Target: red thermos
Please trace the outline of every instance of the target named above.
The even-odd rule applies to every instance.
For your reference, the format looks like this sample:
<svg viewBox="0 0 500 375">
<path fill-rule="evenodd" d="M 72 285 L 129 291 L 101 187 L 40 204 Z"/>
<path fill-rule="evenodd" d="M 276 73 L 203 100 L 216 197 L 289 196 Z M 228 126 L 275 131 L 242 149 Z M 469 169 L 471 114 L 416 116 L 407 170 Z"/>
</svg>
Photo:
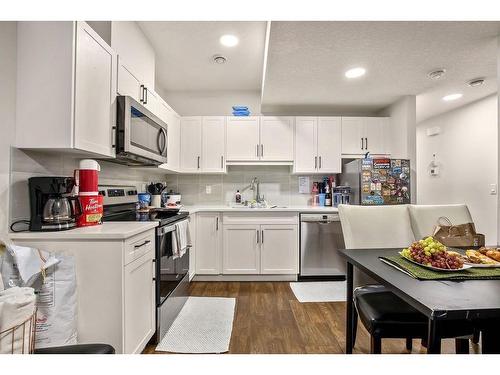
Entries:
<svg viewBox="0 0 500 375">
<path fill-rule="evenodd" d="M 77 226 L 88 226 L 100 224 L 103 213 L 103 197 L 98 194 L 98 177 L 100 169 L 100 165 L 95 160 L 89 159 L 82 159 L 79 164 L 79 169 L 75 170 L 74 175 L 78 189 L 78 193 L 83 213 L 78 219 Z"/>
</svg>

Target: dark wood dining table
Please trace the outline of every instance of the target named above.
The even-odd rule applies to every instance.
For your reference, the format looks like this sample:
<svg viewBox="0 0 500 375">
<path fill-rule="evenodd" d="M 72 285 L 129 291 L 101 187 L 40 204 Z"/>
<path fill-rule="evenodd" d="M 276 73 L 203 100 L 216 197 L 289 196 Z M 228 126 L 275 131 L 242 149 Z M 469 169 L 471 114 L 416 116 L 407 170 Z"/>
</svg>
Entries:
<svg viewBox="0 0 500 375">
<path fill-rule="evenodd" d="M 500 354 L 500 280 L 418 280 L 383 262 L 379 258 L 397 255 L 401 249 L 348 249 L 339 251 L 347 260 L 347 296 L 346 329 L 346 353 L 352 353 L 352 346 L 353 334 L 352 329 L 353 305 L 353 267 L 357 268 L 388 288 L 398 296 L 426 316 L 429 320 L 428 329 L 427 353 L 440 353 L 441 339 L 439 335 L 440 326 L 443 322 L 456 321 L 458 325 L 463 320 L 472 321 L 481 331 L 481 345 L 482 353 L 494 354 Z"/>
</svg>

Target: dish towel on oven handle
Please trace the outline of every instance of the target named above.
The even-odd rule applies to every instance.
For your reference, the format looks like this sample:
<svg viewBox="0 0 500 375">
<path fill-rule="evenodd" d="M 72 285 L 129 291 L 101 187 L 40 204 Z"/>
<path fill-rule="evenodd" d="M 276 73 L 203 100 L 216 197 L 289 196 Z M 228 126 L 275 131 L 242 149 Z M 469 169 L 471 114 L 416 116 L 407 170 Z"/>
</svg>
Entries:
<svg viewBox="0 0 500 375">
<path fill-rule="evenodd" d="M 185 254 L 186 250 L 192 246 L 189 224 L 188 220 L 184 220 L 175 224 L 175 229 L 174 234 L 172 237 L 172 250 L 174 259 L 182 257 Z"/>
</svg>

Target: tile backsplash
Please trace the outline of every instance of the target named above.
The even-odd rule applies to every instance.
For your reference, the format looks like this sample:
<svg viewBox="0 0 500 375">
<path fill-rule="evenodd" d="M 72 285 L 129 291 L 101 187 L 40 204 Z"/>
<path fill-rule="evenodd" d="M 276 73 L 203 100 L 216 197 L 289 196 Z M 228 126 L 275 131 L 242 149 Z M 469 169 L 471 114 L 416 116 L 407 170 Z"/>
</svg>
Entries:
<svg viewBox="0 0 500 375">
<path fill-rule="evenodd" d="M 234 202 L 236 190 L 240 190 L 243 200 L 251 200 L 254 192 L 249 189 L 251 180 L 256 176 L 260 182 L 260 192 L 269 203 L 282 206 L 299 205 L 305 205 L 309 204 L 310 194 L 298 194 L 298 176 L 291 175 L 291 166 L 228 166 L 228 173 L 223 175 L 167 174 L 162 170 L 150 168 L 134 168 L 99 160 L 101 167 L 100 184 L 119 185 L 129 185 L 134 186 L 140 191 L 144 188 L 145 184 L 151 181 L 166 181 L 168 189 L 182 194 L 182 201 L 184 205 L 225 205 Z M 10 205 L 10 222 L 20 219 L 25 219 L 29 218 L 28 178 L 38 176 L 72 176 L 74 169 L 78 168 L 79 157 L 61 153 L 49 153 L 37 151 L 30 151 L 11 148 Z M 311 176 L 310 181 L 320 181 L 322 176 Z"/>
<path fill-rule="evenodd" d="M 229 166 L 227 175 L 199 175 L 195 174 L 167 175 L 167 187 L 182 194 L 182 201 L 184 205 L 226 205 L 235 201 L 235 194 L 238 189 L 242 193 L 242 201 L 253 199 L 253 192 L 249 188 L 252 178 L 257 177 L 260 183 L 260 194 L 271 204 L 282 206 L 299 205 L 308 205 L 310 194 L 299 194 L 298 181 L 298 176 L 291 175 L 291 167 L 287 166 Z M 310 182 L 322 180 L 321 176 L 310 176 Z"/>
<path fill-rule="evenodd" d="M 29 218 L 29 207 L 28 178 L 39 176 L 72 176 L 74 169 L 78 169 L 78 164 L 81 157 L 60 153 L 50 153 L 35 151 L 20 150 L 15 148 L 11 148 L 10 202 L 10 221 Z M 133 168 L 109 162 L 98 160 L 101 167 L 101 171 L 99 181 L 100 184 L 118 185 L 122 184 L 134 186 L 139 190 L 143 190 L 144 184 L 153 180 L 164 181 L 166 176 L 165 171 L 149 168 Z"/>
</svg>

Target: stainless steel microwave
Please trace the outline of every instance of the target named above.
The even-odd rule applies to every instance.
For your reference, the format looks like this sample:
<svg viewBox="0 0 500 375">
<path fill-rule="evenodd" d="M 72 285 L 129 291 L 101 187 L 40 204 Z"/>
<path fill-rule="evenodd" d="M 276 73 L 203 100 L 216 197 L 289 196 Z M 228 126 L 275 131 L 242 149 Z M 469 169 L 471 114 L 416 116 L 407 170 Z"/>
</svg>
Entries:
<svg viewBox="0 0 500 375">
<path fill-rule="evenodd" d="M 168 125 L 141 104 L 131 97 L 127 96 L 117 96 L 117 117 L 116 140 L 116 162 L 132 166 L 156 166 L 167 162 L 168 129 Z"/>
</svg>

